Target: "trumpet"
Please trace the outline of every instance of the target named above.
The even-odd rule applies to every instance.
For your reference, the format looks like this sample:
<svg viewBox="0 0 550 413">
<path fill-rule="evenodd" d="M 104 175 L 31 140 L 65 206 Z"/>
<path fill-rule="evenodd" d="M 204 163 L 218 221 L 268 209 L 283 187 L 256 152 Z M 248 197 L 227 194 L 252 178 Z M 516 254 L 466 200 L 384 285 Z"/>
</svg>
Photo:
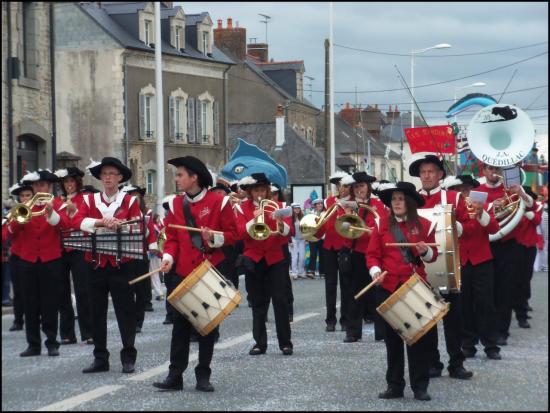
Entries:
<svg viewBox="0 0 550 413">
<path fill-rule="evenodd" d="M 319 241 L 315 236 L 315 235 L 319 229 L 323 226 L 334 213 L 339 205 L 340 204 L 335 203 L 325 211 L 318 216 L 314 213 L 307 214 L 300 220 L 299 227 L 303 237 L 306 241 L 313 242 Z"/>
<path fill-rule="evenodd" d="M 47 203 L 51 201 L 54 197 L 54 195 L 49 193 L 37 192 L 31 199 L 24 203 L 17 203 L 8 213 L 5 218 L 9 222 L 15 220 L 19 224 L 26 224 L 34 217 L 41 216 L 46 214 L 46 205 L 42 210 L 33 212 L 32 209 L 36 204 L 41 203 Z"/>
<path fill-rule="evenodd" d="M 277 231 L 272 231 L 269 227 L 265 222 L 265 210 L 270 209 L 274 212 L 279 209 L 279 205 L 274 201 L 267 199 L 261 199 L 259 207 L 260 211 L 260 215 L 255 218 L 255 222 L 250 226 L 248 230 L 248 234 L 254 239 L 260 241 L 266 240 L 269 236 L 280 233 Z"/>
<path fill-rule="evenodd" d="M 335 229 L 338 234 L 347 239 L 356 239 L 361 237 L 365 232 L 372 233 L 372 228 L 367 227 L 364 221 L 355 211 L 351 213 L 342 215 L 337 218 L 335 224 Z M 358 208 L 364 208 L 374 215 L 376 219 L 379 219 L 379 215 L 375 209 L 365 203 L 358 203 Z"/>
</svg>

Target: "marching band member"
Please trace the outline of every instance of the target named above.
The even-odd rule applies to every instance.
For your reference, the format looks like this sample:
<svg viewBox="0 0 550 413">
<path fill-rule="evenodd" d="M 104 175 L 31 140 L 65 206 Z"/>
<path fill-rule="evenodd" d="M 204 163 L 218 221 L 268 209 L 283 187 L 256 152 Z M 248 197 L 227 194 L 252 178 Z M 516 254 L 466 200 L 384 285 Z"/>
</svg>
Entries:
<svg viewBox="0 0 550 413">
<path fill-rule="evenodd" d="M 341 236 L 336 232 L 335 227 L 336 213 L 323 226 L 316 235 L 318 239 L 324 235 L 323 247 L 323 251 L 325 267 L 325 288 L 327 315 L 325 320 L 327 332 L 334 332 L 337 320 L 336 317 L 336 299 L 338 280 L 340 281 L 340 320 L 341 331 L 345 331 L 345 325 L 347 321 L 347 312 L 348 300 L 344 297 L 342 285 L 343 281 L 343 275 L 339 268 L 339 253 L 345 247 L 349 248 L 352 241 Z M 338 192 L 338 196 L 330 196 L 325 201 L 325 209 L 327 210 L 335 203 L 340 200 L 348 200 L 350 197 L 351 184 L 354 180 L 346 173 L 338 171 L 333 175 L 328 178 L 331 184 L 335 185 Z M 351 180 L 346 184 L 342 183 L 342 179 L 346 178 Z"/>
<path fill-rule="evenodd" d="M 118 263 L 115 255 L 99 254 L 93 257 L 91 252 L 87 251 L 84 257 L 91 267 L 88 280 L 88 284 L 92 314 L 92 334 L 94 341 L 94 360 L 90 366 L 82 370 L 83 374 L 109 371 L 109 352 L 107 348 L 107 325 L 108 295 L 111 294 L 123 347 L 120 353 L 123 373 L 134 373 L 137 351 L 134 345 L 136 330 L 136 312 L 132 286 L 128 284 L 131 274 L 132 265 L 130 258 L 122 257 Z M 119 184 L 128 181 L 133 173 L 115 157 L 104 157 L 101 162 L 93 162 L 87 167 L 93 177 L 101 181 L 104 190 L 99 193 L 85 195 L 77 213 L 72 220 L 72 227 L 87 232 L 92 232 L 99 227 L 105 227 L 111 230 L 119 229 L 122 221 L 142 218 L 137 198 L 119 190 Z"/>
<path fill-rule="evenodd" d="M 207 259 L 218 268 L 225 258 L 221 249 L 223 245 L 235 243 L 235 227 L 232 208 L 227 203 L 223 205 L 224 197 L 208 191 L 208 187 L 213 185 L 212 176 L 202 161 L 192 156 L 169 159 L 168 163 L 176 167 L 176 185 L 184 194 L 175 197 L 169 204 L 169 211 L 165 221 L 167 239 L 164 246 L 164 252 L 160 272 L 169 272 L 175 263 L 176 273 L 183 278 L 187 277 L 196 267 Z M 183 386 L 182 374 L 188 366 L 189 358 L 190 334 L 196 331 L 189 321 L 179 312 L 174 312 L 170 354 L 170 363 L 168 376 L 161 382 L 155 382 L 153 386 L 165 391 L 182 390 Z M 210 365 L 212 359 L 215 341 L 219 326 L 206 335 L 198 337 L 199 349 L 199 362 L 195 370 L 196 390 L 207 392 L 215 391 L 210 381 L 211 372 Z M 170 228 L 171 224 L 191 226 L 202 229 L 201 233 Z M 210 230 L 222 230 L 223 234 L 214 234 Z"/>
<path fill-rule="evenodd" d="M 370 274 L 380 285 L 379 293 L 381 300 L 385 300 L 415 273 L 426 282 L 426 275 L 423 262 L 434 262 L 437 257 L 437 247 L 427 247 L 426 243 L 435 243 L 435 231 L 432 230 L 430 221 L 418 215 L 417 208 L 422 206 L 425 201 L 417 192 L 413 184 L 406 182 L 398 182 L 392 187 L 379 192 L 379 199 L 391 209 L 390 216 L 383 215 L 379 227 L 374 226 L 367 249 L 367 265 L 370 269 Z M 378 395 L 379 398 L 386 399 L 401 398 L 405 387 L 404 372 L 404 359 L 403 340 L 385 320 L 385 343 L 387 354 L 387 369 L 386 373 L 387 389 Z M 409 370 L 410 385 L 414 393 L 415 399 L 427 401 L 431 399 L 427 391 L 429 380 L 430 336 L 437 333 L 434 327 L 411 346 L 406 345 Z M 403 242 L 416 243 L 416 247 L 387 247 L 385 243 Z M 386 275 L 382 275 L 382 271 L 387 271 Z"/>
<path fill-rule="evenodd" d="M 32 207 L 33 212 L 45 210 L 46 215 L 32 217 L 32 222 L 25 224 L 19 224 L 14 220 L 9 224 L 9 231 L 16 237 L 21 237 L 22 247 L 20 251 L 18 272 L 22 278 L 22 288 L 24 300 L 25 328 L 28 348 L 19 355 L 22 357 L 41 355 L 41 345 L 40 326 L 47 337 L 45 343 L 49 356 L 59 356 L 59 344 L 57 340 L 58 324 L 58 308 L 60 296 L 60 288 L 62 268 L 60 230 L 69 226 L 64 214 L 58 213 L 62 202 L 55 198 L 45 205 L 36 205 Z M 48 170 L 39 170 L 28 174 L 22 178 L 23 185 L 32 185 L 34 192 L 52 193 L 53 185 L 59 178 Z"/>
<path fill-rule="evenodd" d="M 370 318 L 377 321 L 375 327 L 375 338 L 381 339 L 383 337 L 381 320 L 376 320 L 380 317 L 376 312 L 376 290 L 370 290 L 358 300 L 352 299 L 365 285 L 369 284 L 372 280 L 367 267 L 366 255 L 371 235 L 365 231 L 362 236 L 351 241 L 351 272 L 344 272 L 343 276 L 346 281 L 343 285 L 347 286 L 345 293 L 349 302 L 348 321 L 346 325 L 346 336 L 343 341 L 349 343 L 360 341 L 362 337 L 363 318 L 365 311 L 364 307 L 368 306 Z M 352 176 L 354 182 L 352 186 L 352 197 L 358 204 L 358 216 L 364 221 L 367 228 L 373 228 L 379 225 L 379 218 L 362 205 L 368 206 L 374 210 L 381 216 L 385 214 L 385 207 L 379 200 L 371 198 L 371 184 L 377 179 L 364 172 L 355 172 Z"/>
<path fill-rule="evenodd" d="M 477 350 L 475 346 L 480 339 L 488 359 L 501 360 L 500 349 L 496 343 L 496 315 L 494 303 L 494 272 L 493 259 L 490 248 L 489 235 L 495 233 L 499 230 L 499 225 L 495 218 L 493 213 L 488 211 L 489 205 L 476 202 L 469 198 L 472 189 L 479 187 L 479 182 L 470 175 L 460 175 L 455 177 L 447 177 L 442 185 L 446 189 L 459 191 L 467 202 L 469 202 L 470 218 L 475 224 L 474 230 L 464 233 L 459 239 L 461 267 L 461 285 L 463 326 L 462 351 L 466 358 L 474 357 Z"/>
<path fill-rule="evenodd" d="M 522 254 L 522 248 L 517 239 L 520 229 L 518 225 L 508 234 L 499 240 L 491 242 L 491 250 L 494 260 L 495 279 L 494 279 L 497 332 L 497 343 L 500 347 L 507 344 L 512 313 L 514 280 L 521 269 L 521 263 L 517 258 Z M 501 177 L 502 169 L 484 163 L 482 171 L 486 179 L 486 184 L 481 184 L 477 190 L 488 194 L 487 202 L 492 203 L 492 209 L 503 207 L 506 203 L 506 197 L 514 194 L 523 199 L 526 206 L 526 212 L 530 211 L 534 204 L 532 198 L 528 196 L 520 185 L 514 185 L 509 188 L 505 189 Z"/>
<path fill-rule="evenodd" d="M 432 208 L 436 206 L 449 204 L 453 205 L 456 213 L 456 224 L 459 238 L 463 232 L 472 231 L 475 223 L 470 221 L 465 201 L 458 192 L 442 190 L 440 182 L 445 176 L 444 165 L 437 155 L 433 154 L 426 155 L 417 155 L 409 165 L 409 174 L 420 178 L 422 187 L 419 192 L 425 201 L 424 208 Z M 467 371 L 463 366 L 465 358 L 461 350 L 462 330 L 461 298 L 459 293 L 451 292 L 447 294 L 442 294 L 446 301 L 450 302 L 450 309 L 443 319 L 446 348 L 449 355 L 449 364 L 448 369 L 450 377 L 458 379 L 470 379 L 473 375 L 472 371 Z M 430 364 L 430 377 L 439 377 L 443 368 L 438 348 L 438 337 L 437 333 L 430 336 L 433 340 L 432 345 L 432 356 Z M 437 324 L 433 329 L 437 331 Z"/>
<path fill-rule="evenodd" d="M 272 233 L 266 240 L 256 240 L 251 237 L 248 230 L 255 222 L 261 212 L 258 207 L 262 199 L 270 199 L 270 191 L 271 185 L 264 173 L 255 173 L 245 179 L 241 180 L 241 188 L 248 192 L 249 199 L 241 204 L 242 213 L 238 217 L 238 228 L 240 237 L 244 240 L 244 249 L 243 258 L 246 271 L 245 278 L 247 291 L 252 308 L 253 322 L 253 337 L 256 342 L 248 354 L 253 355 L 260 355 L 266 352 L 268 343 L 265 320 L 271 299 L 274 310 L 277 336 L 280 349 L 284 355 L 291 355 L 293 351 L 293 345 L 291 341 L 291 331 L 288 310 L 288 294 L 286 265 L 283 254 L 282 245 L 288 241 L 287 237 L 292 234 L 290 222 L 284 222 L 282 218 L 272 218 L 271 211 L 264 214 L 265 222 L 269 227 Z"/>
<path fill-rule="evenodd" d="M 18 232 L 14 234 L 9 233 L 9 225 L 3 225 L 2 229 L 4 236 L 11 237 L 11 242 L 9 262 L 13 289 L 13 297 L 14 319 L 13 324 L 8 331 L 18 331 L 23 329 L 24 321 L 24 298 L 23 281 L 20 266 L 20 261 L 21 251 L 24 246 L 25 239 L 22 236 L 22 232 Z M 10 194 L 16 197 L 19 203 L 24 203 L 30 200 L 33 196 L 33 187 L 29 184 L 21 184 L 17 183 L 8 189 Z"/>
<path fill-rule="evenodd" d="M 84 258 L 84 252 L 71 248 L 64 248 L 62 254 L 63 264 L 62 295 L 60 305 L 60 329 L 61 345 L 77 343 L 75 332 L 75 316 L 72 304 L 70 279 L 72 274 L 81 340 L 89 344 L 93 344 L 90 305 L 87 283 L 89 267 Z M 79 206 L 83 201 L 82 184 L 83 171 L 76 167 L 69 167 L 53 172 L 59 179 L 62 195 L 60 199 L 63 203 L 60 209 L 62 213 L 66 215 L 69 221 L 73 218 L 77 211 Z"/>
</svg>

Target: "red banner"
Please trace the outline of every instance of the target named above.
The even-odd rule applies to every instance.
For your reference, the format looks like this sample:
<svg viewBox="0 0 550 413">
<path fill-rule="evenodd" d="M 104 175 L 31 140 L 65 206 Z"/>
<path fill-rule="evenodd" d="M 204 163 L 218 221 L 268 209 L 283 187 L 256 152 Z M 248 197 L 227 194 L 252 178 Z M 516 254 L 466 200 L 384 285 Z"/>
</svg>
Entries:
<svg viewBox="0 0 550 413">
<path fill-rule="evenodd" d="M 442 125 L 440 126 L 409 128 L 404 128 L 405 134 L 410 146 L 411 153 L 424 152 L 447 153 L 454 154 L 456 149 L 455 137 L 452 125 Z"/>
</svg>

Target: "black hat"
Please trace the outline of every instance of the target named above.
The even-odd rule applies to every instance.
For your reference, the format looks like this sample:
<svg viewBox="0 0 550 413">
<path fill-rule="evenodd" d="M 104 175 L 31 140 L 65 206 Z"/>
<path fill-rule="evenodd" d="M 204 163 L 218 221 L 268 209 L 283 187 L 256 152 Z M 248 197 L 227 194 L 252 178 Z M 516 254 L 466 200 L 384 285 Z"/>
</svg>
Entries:
<svg viewBox="0 0 550 413">
<path fill-rule="evenodd" d="M 264 173 L 260 172 L 261 173 L 254 173 L 249 176 L 242 179 L 239 184 L 240 188 L 244 190 L 248 190 L 252 188 L 257 186 L 264 185 L 271 186 L 270 182 Z"/>
<path fill-rule="evenodd" d="M 353 180 L 354 178 L 355 183 L 365 182 L 366 183 L 371 183 L 377 180 L 377 178 L 373 176 L 368 175 L 366 172 L 362 171 L 358 172 L 356 172 L 352 174 Z"/>
<path fill-rule="evenodd" d="M 349 174 L 345 173 L 347 172 L 340 171 L 336 171 L 334 174 L 329 177 L 329 182 L 332 184 L 338 184 L 343 177 Z"/>
<path fill-rule="evenodd" d="M 524 185 L 522 187 L 528 196 L 529 195 L 535 202 L 538 198 L 537 194 L 535 194 L 530 186 Z"/>
<path fill-rule="evenodd" d="M 391 201 L 393 192 L 398 191 L 402 192 L 407 195 L 414 199 L 417 204 L 418 208 L 422 207 L 425 203 L 425 201 L 421 195 L 416 191 L 414 184 L 407 182 L 397 182 L 393 187 L 385 189 L 379 191 L 378 196 L 381 201 L 387 206 L 391 209 Z"/>
<path fill-rule="evenodd" d="M 33 191 L 33 190 L 32 186 L 27 184 L 25 185 L 17 183 L 16 183 L 8 189 L 8 190 L 10 194 L 15 196 L 19 196 L 22 191 L 27 190 Z"/>
<path fill-rule="evenodd" d="M 96 193 L 100 192 L 99 190 L 92 185 L 84 185 L 81 190 L 81 192 L 85 192 Z"/>
<path fill-rule="evenodd" d="M 219 190 L 218 189 L 222 190 L 227 194 L 229 194 L 231 191 L 232 190 L 225 185 L 220 182 L 219 182 L 214 186 L 209 189 L 209 191 Z"/>
<path fill-rule="evenodd" d="M 53 173 L 61 180 L 67 177 L 74 177 L 78 176 L 80 177 L 84 177 L 84 172 L 77 167 L 71 167 L 73 166 L 62 169 L 58 169 Z"/>
<path fill-rule="evenodd" d="M 122 176 L 121 183 L 128 181 L 132 177 L 132 173 L 130 169 L 124 165 L 121 161 L 116 158 L 112 157 L 104 157 L 100 163 L 88 168 L 92 176 L 99 180 L 101 179 L 100 176 L 101 168 L 104 166 L 112 166 L 119 170 Z"/>
<path fill-rule="evenodd" d="M 171 159 L 166 162 L 176 167 L 184 167 L 188 170 L 196 174 L 197 174 L 199 186 L 203 188 L 213 186 L 213 181 L 211 173 L 203 162 L 197 158 L 189 155 L 189 156 L 180 157 Z"/>
<path fill-rule="evenodd" d="M 390 181 L 383 179 L 382 180 L 376 181 L 372 186 L 372 193 L 377 196 L 378 196 L 379 191 L 382 190 L 379 188 L 383 188 L 385 187 L 381 185 L 388 184 L 390 184 Z"/>
<path fill-rule="evenodd" d="M 238 181 L 234 182 L 230 185 L 230 187 L 231 191 L 237 193 L 238 191 Z"/>
<path fill-rule="evenodd" d="M 432 163 L 439 167 L 439 168 L 443 173 L 442 179 L 446 177 L 445 167 L 443 162 L 437 155 L 431 154 L 427 154 L 413 161 L 409 166 L 409 175 L 417 177 L 421 176 L 419 171 L 421 163 Z"/>
<path fill-rule="evenodd" d="M 455 182 L 453 181 L 446 185 L 447 189 L 452 189 L 460 185 L 468 185 L 474 188 L 476 188 L 480 186 L 480 184 L 478 180 L 474 179 L 472 175 L 466 174 L 464 175 L 460 175 L 456 176 L 456 180 L 461 182 Z"/>
<path fill-rule="evenodd" d="M 30 185 L 35 182 L 42 181 L 46 181 L 52 183 L 58 182 L 59 178 L 49 170 L 38 169 L 40 170 L 28 173 L 21 178 L 21 185 Z"/>
<path fill-rule="evenodd" d="M 136 185 L 129 184 L 125 185 L 119 186 L 119 190 L 121 190 L 129 194 L 135 193 L 139 192 L 141 196 L 144 196 L 147 190 Z"/>
</svg>

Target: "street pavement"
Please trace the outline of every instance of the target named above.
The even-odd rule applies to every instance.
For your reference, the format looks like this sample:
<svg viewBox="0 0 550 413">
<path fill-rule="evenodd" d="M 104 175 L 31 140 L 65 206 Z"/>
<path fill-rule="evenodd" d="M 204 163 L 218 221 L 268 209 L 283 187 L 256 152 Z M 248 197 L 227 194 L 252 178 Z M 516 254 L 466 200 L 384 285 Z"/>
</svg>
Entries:
<svg viewBox="0 0 550 413">
<path fill-rule="evenodd" d="M 119 354 L 121 346 L 114 312 L 110 304 L 108 324 L 108 346 L 111 352 L 109 372 L 82 375 L 81 370 L 92 362 L 93 347 L 82 343 L 60 347 L 60 357 L 48 357 L 44 347 L 40 357 L 21 358 L 17 355 L 26 348 L 25 331 L 8 332 L 14 316 L 2 315 L 2 410 L 96 410 L 100 411 L 173 410 L 393 410 L 473 411 L 488 410 L 548 411 L 548 273 L 535 273 L 532 283 L 532 316 L 530 329 L 520 329 L 514 319 L 508 345 L 502 348 L 502 361 L 487 360 L 481 347 L 474 359 L 467 359 L 465 366 L 474 372 L 474 377 L 467 381 L 451 379 L 445 370 L 442 378 L 431 379 L 428 391 L 432 398 L 430 402 L 415 401 L 410 389 L 407 368 L 405 372 L 405 399 L 379 400 L 376 395 L 385 389 L 386 352 L 384 342 L 374 342 L 373 324 L 364 325 L 363 341 L 356 343 L 343 343 L 344 332 L 325 333 L 324 283 L 322 279 L 293 281 L 295 313 L 292 329 L 294 356 L 283 356 L 277 345 L 273 313 L 270 309 L 268 326 L 269 346 L 266 355 L 249 356 L 248 351 L 253 344 L 251 333 L 251 309 L 247 307 L 243 281 L 241 277 L 242 304 L 221 324 L 221 336 L 214 353 L 211 381 L 215 388 L 214 394 L 195 391 L 194 368 L 197 362 L 197 343 L 191 343 L 191 362 L 184 376 L 184 390 L 179 392 L 158 392 L 151 384 L 166 377 L 168 366 L 171 326 L 162 324 L 165 315 L 164 302 L 153 301 L 154 312 L 147 312 L 142 334 L 137 334 L 136 345 L 138 352 L 135 374 L 122 374 Z M 440 324 L 440 351 L 444 362 L 449 360 L 444 347 L 443 329 Z"/>
</svg>

